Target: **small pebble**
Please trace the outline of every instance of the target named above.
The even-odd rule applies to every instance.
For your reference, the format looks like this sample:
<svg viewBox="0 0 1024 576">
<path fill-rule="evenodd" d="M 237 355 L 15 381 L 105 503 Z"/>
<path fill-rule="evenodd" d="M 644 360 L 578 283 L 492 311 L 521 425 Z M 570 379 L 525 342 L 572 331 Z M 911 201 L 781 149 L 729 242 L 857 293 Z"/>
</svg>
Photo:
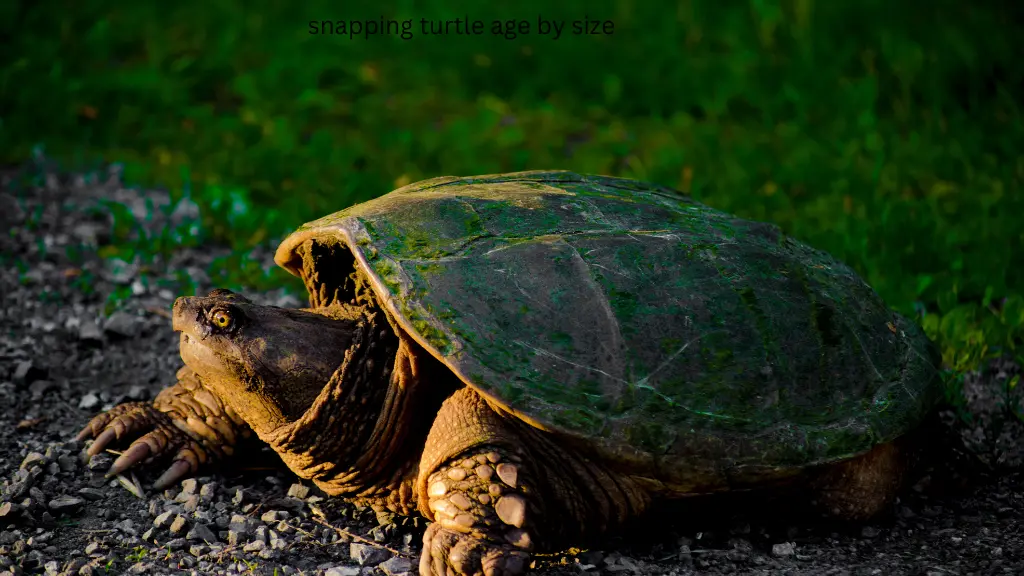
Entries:
<svg viewBox="0 0 1024 576">
<path fill-rule="evenodd" d="M 266 547 L 266 543 L 260 540 L 255 540 L 246 544 L 243 549 L 246 552 L 258 552 Z"/>
<path fill-rule="evenodd" d="M 92 321 L 86 321 L 79 326 L 78 335 L 79 339 L 86 342 L 102 342 L 102 332 L 97 323 Z M 80 408 L 91 408 L 92 406 L 87 407 L 79 405 Z M 96 400 L 98 404 L 98 397 Z"/>
<path fill-rule="evenodd" d="M 78 408 L 87 410 L 91 410 L 95 408 L 100 404 L 100 400 L 97 395 L 92 393 L 88 393 L 83 396 L 79 401 Z"/>
<path fill-rule="evenodd" d="M 194 478 L 189 478 L 181 481 L 181 492 L 176 500 L 184 495 L 186 497 L 197 493 L 198 481 Z"/>
<path fill-rule="evenodd" d="M 784 543 L 774 544 L 772 548 L 772 552 L 774 556 L 780 557 L 791 556 L 795 554 L 795 547 L 794 543 L 790 542 L 786 542 Z"/>
<path fill-rule="evenodd" d="M 109 469 L 113 461 L 113 457 L 109 454 L 105 452 L 100 453 L 92 456 L 88 463 L 88 468 L 92 471 L 99 471 L 104 472 Z"/>
<path fill-rule="evenodd" d="M 361 573 L 361 568 L 358 566 L 339 565 L 339 566 L 330 567 L 325 571 L 324 576 L 359 576 Z"/>
<path fill-rule="evenodd" d="M 293 483 L 290 487 L 287 493 L 288 496 L 303 499 L 307 497 L 310 491 L 310 488 L 300 483 Z"/>
<path fill-rule="evenodd" d="M 395 556 L 380 564 L 378 567 L 382 571 L 389 576 L 406 576 L 412 573 L 412 564 L 410 560 L 403 557 Z"/>
<path fill-rule="evenodd" d="M 48 504 L 50 510 L 57 513 L 71 513 L 80 510 L 85 503 L 85 499 L 69 496 L 61 496 L 51 500 Z"/>
<path fill-rule="evenodd" d="M 172 521 L 172 517 L 176 514 L 171 510 L 167 510 L 156 517 L 153 522 L 153 526 L 156 528 L 162 528 L 169 525 Z"/>
<path fill-rule="evenodd" d="M 209 482 L 204 484 L 200 489 L 199 494 L 203 501 L 209 502 L 213 500 L 216 494 L 218 486 L 217 482 Z"/>
<path fill-rule="evenodd" d="M 261 519 L 263 522 L 272 523 L 287 519 L 289 515 L 286 511 L 271 510 L 262 514 Z"/>
<path fill-rule="evenodd" d="M 83 487 L 76 492 L 81 496 L 87 500 L 91 501 L 95 501 L 102 500 L 106 495 L 104 492 L 98 489 L 89 487 Z"/>
<path fill-rule="evenodd" d="M 393 556 L 390 552 L 382 548 L 363 543 L 350 543 L 350 555 L 352 559 L 362 566 L 376 566 Z"/>
<path fill-rule="evenodd" d="M 218 541 L 218 537 L 209 527 L 202 523 L 196 523 L 191 530 L 187 533 L 186 538 L 189 540 L 201 540 L 210 543 Z"/>
<path fill-rule="evenodd" d="M 182 532 L 185 528 L 187 524 L 187 520 L 181 515 L 176 515 L 169 528 L 170 534 L 178 534 Z"/>
</svg>

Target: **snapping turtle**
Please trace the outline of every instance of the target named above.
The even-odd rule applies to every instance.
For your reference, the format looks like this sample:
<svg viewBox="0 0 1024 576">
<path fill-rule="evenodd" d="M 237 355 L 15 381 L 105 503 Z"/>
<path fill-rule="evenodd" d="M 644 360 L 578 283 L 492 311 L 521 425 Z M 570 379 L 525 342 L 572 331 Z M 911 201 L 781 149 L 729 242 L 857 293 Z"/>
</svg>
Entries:
<svg viewBox="0 0 1024 576">
<path fill-rule="evenodd" d="M 111 467 L 111 474 L 162 455 L 173 461 L 156 486 L 166 486 L 210 463 L 226 459 L 252 433 L 275 450 L 291 470 L 329 493 L 401 513 L 419 512 L 433 522 L 425 533 L 420 572 L 425 575 L 516 574 L 527 569 L 530 551 L 560 547 L 623 525 L 656 499 L 775 485 L 806 486 L 827 513 L 863 520 L 885 509 L 899 486 L 917 444 L 906 440 L 941 397 L 935 349 L 916 325 L 895 313 L 846 265 L 781 233 L 780 228 L 718 212 L 668 188 L 626 179 L 552 171 L 426 180 L 311 222 L 290 235 L 276 252 L 276 263 L 302 278 L 309 292 L 310 308 L 296 310 L 258 305 L 228 289 L 176 300 L 172 316 L 185 366 L 152 403 L 126 403 L 93 418 L 79 438 L 96 437 L 90 455 L 118 440 L 136 439 Z"/>
</svg>

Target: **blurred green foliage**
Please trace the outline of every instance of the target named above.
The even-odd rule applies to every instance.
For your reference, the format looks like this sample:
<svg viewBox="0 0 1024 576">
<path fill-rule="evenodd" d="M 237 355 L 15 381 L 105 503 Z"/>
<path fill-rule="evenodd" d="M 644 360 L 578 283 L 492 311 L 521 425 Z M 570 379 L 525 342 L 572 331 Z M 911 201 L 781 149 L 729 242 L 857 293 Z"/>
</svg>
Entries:
<svg viewBox="0 0 1024 576">
<path fill-rule="evenodd" d="M 36 144 L 68 162 L 123 161 L 131 182 L 162 185 L 201 204 L 208 234 L 231 241 L 240 254 L 253 243 L 274 240 L 300 223 L 425 177 L 553 168 L 628 176 L 674 186 L 719 209 L 778 223 L 788 232 L 851 263 L 891 305 L 917 318 L 942 343 L 946 362 L 958 372 L 991 354 L 1013 352 L 1024 336 L 1024 132 L 1021 113 L 1024 71 L 1020 48 L 1024 6 L 1011 0 L 933 1 L 710 0 L 517 2 L 500 5 L 458 0 L 380 1 L 357 7 L 317 0 L 302 3 L 189 0 L 172 4 L 42 0 L 0 7 L 0 33 L 10 40 L 0 76 L 0 161 L 22 161 Z M 528 19 L 532 33 L 511 40 L 490 35 L 428 37 L 419 33 L 419 18 L 450 19 Z M 413 39 L 310 35 L 309 21 L 368 19 L 415 19 Z M 601 19 L 615 22 L 612 36 L 537 36 L 537 16 L 550 20 Z M 241 255 L 224 270 L 256 279 Z"/>
</svg>

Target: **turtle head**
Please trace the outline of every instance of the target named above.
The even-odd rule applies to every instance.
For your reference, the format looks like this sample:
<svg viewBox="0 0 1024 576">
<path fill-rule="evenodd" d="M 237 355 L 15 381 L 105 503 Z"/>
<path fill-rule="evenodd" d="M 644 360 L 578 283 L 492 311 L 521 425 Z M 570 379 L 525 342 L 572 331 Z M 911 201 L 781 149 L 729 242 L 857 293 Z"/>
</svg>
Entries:
<svg viewBox="0 0 1024 576">
<path fill-rule="evenodd" d="M 215 289 L 207 297 L 180 297 L 173 306 L 173 330 L 180 332 L 180 356 L 209 389 L 225 401 L 261 436 L 298 419 L 311 405 L 344 360 L 347 348 L 352 344 L 355 321 L 332 318 L 306 311 L 259 305 L 226 289 Z"/>
</svg>

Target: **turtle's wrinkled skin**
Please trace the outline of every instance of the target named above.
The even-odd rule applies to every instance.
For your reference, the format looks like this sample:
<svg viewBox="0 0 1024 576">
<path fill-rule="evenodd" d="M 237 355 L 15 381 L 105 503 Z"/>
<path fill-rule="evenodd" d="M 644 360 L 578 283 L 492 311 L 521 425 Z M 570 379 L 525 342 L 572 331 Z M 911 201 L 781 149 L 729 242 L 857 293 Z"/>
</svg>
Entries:
<svg viewBox="0 0 1024 576">
<path fill-rule="evenodd" d="M 520 574 L 527 569 L 531 552 L 571 545 L 613 529 L 644 511 L 654 499 L 784 484 L 807 487 L 824 512 L 851 519 L 866 519 L 886 509 L 903 480 L 916 445 L 907 440 L 941 397 L 937 352 L 916 325 L 891 311 L 849 267 L 782 234 L 777 227 L 720 213 L 669 189 L 629 180 L 564 172 L 529 172 L 501 175 L 427 180 L 307 224 L 282 242 L 276 262 L 305 280 L 311 307 L 302 311 L 260 306 L 226 290 L 176 301 L 173 317 L 186 367 L 154 403 L 125 404 L 93 419 L 79 437 L 98 437 L 88 450 L 94 454 L 116 440 L 137 439 L 114 464 L 112 473 L 163 454 L 173 458 L 157 485 L 167 486 L 211 461 L 225 461 L 252 434 L 272 446 L 292 470 L 328 492 L 401 513 L 419 513 L 434 521 L 424 536 L 421 575 Z"/>
</svg>

